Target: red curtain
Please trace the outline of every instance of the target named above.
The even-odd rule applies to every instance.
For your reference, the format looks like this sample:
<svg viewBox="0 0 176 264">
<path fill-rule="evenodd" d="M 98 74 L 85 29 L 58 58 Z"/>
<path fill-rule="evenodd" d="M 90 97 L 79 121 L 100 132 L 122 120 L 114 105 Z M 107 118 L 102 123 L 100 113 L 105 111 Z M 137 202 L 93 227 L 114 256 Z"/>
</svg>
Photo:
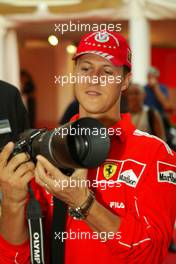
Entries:
<svg viewBox="0 0 176 264">
<path fill-rule="evenodd" d="M 176 90 L 176 48 L 167 48 L 153 47 L 152 50 L 152 65 L 156 67 L 160 70 L 160 82 L 167 85 L 170 88 L 175 88 Z"/>
</svg>

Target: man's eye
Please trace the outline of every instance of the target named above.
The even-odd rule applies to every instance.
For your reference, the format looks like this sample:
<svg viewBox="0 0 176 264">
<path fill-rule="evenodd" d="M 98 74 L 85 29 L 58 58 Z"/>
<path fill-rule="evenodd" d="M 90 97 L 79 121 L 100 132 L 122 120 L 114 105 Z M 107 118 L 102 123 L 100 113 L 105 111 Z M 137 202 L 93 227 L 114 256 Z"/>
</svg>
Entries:
<svg viewBox="0 0 176 264">
<path fill-rule="evenodd" d="M 113 72 L 111 71 L 105 70 L 105 73 L 109 75 L 113 75 Z"/>
<path fill-rule="evenodd" d="M 88 68 L 84 67 L 80 69 L 83 71 L 88 71 L 90 69 Z"/>
<path fill-rule="evenodd" d="M 105 74 L 112 75 L 113 75 L 113 71 L 111 69 L 105 68 L 104 69 Z"/>
</svg>

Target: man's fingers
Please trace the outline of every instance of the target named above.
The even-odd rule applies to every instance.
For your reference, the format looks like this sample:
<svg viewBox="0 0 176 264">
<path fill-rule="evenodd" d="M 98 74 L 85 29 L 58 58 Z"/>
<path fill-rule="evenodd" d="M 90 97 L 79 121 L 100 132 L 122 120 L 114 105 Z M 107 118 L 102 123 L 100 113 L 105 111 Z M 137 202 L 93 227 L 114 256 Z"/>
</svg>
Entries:
<svg viewBox="0 0 176 264">
<path fill-rule="evenodd" d="M 50 186 L 54 185 L 53 184 L 53 180 L 49 177 L 48 176 L 43 166 L 40 162 L 39 160 L 37 163 L 37 165 L 35 170 L 36 172 L 37 178 L 38 178 L 41 183 L 42 181 L 43 186 L 46 184 Z"/>
<path fill-rule="evenodd" d="M 50 174 L 48 175 L 52 175 L 53 178 L 57 178 L 58 176 L 63 177 L 63 179 L 65 178 L 61 171 L 60 171 L 55 167 L 44 157 L 40 155 L 38 155 L 37 158 L 38 162 L 39 160 L 41 164 L 44 169 L 46 169 L 46 171 Z M 49 178 L 49 176 L 46 177 Z"/>
<path fill-rule="evenodd" d="M 9 142 L 3 149 L 0 154 L 0 165 L 1 167 L 5 167 L 7 163 L 9 156 L 10 158 L 10 154 L 11 154 L 14 147 L 14 143 L 13 142 Z"/>
<path fill-rule="evenodd" d="M 19 154 L 18 154 L 10 160 L 8 166 L 9 166 L 9 170 L 12 172 L 16 170 L 20 164 L 21 165 L 23 163 L 27 162 L 29 160 L 29 156 L 25 153 L 21 153 Z"/>
<path fill-rule="evenodd" d="M 48 188 L 48 184 L 42 180 L 41 179 L 39 175 L 40 172 L 39 171 L 38 165 L 39 167 L 38 162 L 35 170 L 35 179 L 38 184 L 42 187 L 47 188 L 47 190 L 48 190 L 47 186 Z"/>
<path fill-rule="evenodd" d="M 75 182 L 77 182 L 77 186 L 87 186 L 88 182 L 87 177 L 87 171 L 89 170 L 85 169 L 76 169 L 74 173 L 72 175 L 70 179 L 71 180 Z"/>
<path fill-rule="evenodd" d="M 21 164 L 17 169 L 15 172 L 15 176 L 20 177 L 22 176 L 29 171 L 31 171 L 35 169 L 35 166 L 33 162 L 28 162 Z"/>
<path fill-rule="evenodd" d="M 38 169 L 36 165 L 36 167 L 34 172 L 35 178 L 36 184 L 37 182 L 40 186 L 44 187 L 45 183 L 42 181 L 41 180 L 39 177 Z"/>
<path fill-rule="evenodd" d="M 22 182 L 24 185 L 25 187 L 34 177 L 34 171 L 30 171 L 28 172 L 27 172 L 21 180 L 22 180 Z"/>
<path fill-rule="evenodd" d="M 87 169 L 79 169 L 75 170 L 75 171 L 72 175 L 71 177 L 76 178 L 83 179 L 87 179 L 87 175 L 88 171 Z"/>
</svg>

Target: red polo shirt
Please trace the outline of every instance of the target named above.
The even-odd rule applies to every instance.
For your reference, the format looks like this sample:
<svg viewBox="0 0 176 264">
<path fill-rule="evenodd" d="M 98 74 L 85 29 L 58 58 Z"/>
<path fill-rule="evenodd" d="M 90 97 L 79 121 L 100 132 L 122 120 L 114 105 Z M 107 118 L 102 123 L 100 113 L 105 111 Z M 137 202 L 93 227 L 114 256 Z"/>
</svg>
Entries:
<svg viewBox="0 0 176 264">
<path fill-rule="evenodd" d="M 65 264 L 86 264 L 90 263 L 95 264 L 99 263 L 104 264 L 161 264 L 167 252 L 168 246 L 171 239 L 176 213 L 176 156 L 166 143 L 156 137 L 150 135 L 135 129 L 131 122 L 128 114 L 124 114 L 119 122 L 113 128 L 118 134 L 111 136 L 111 149 L 108 157 L 102 165 L 95 169 L 89 170 L 88 177 L 90 187 L 94 190 L 97 200 L 103 205 L 115 214 L 119 216 L 121 220 L 120 226 L 116 233 L 109 233 L 109 239 L 105 240 L 102 233 L 98 236 L 96 232 L 91 230 L 85 222 L 80 220 L 75 220 L 69 216 L 67 219 L 67 233 L 63 234 L 66 244 Z M 1 237 L 0 240 L 0 263 L 20 263 L 18 264 L 30 263 L 29 256 L 29 242 L 19 246 L 14 246 L 10 244 Z M 45 226 L 49 237 L 52 216 L 52 196 L 44 190 L 40 188 L 34 183 L 34 188 L 36 191 L 36 195 L 41 204 L 45 214 Z M 75 116 L 73 120 L 79 117 Z"/>
</svg>

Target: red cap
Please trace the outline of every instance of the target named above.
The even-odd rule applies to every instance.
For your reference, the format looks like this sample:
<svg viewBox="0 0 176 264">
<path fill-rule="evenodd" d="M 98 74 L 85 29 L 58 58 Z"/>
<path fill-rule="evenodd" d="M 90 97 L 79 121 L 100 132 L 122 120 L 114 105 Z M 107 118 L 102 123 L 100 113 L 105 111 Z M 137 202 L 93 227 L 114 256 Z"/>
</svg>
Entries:
<svg viewBox="0 0 176 264">
<path fill-rule="evenodd" d="M 91 32 L 83 36 L 78 46 L 77 51 L 73 58 L 74 60 L 78 58 L 80 56 L 84 54 L 90 53 L 98 55 L 108 60 L 114 64 L 116 66 L 121 66 L 125 65 L 129 67 L 131 70 L 131 51 L 126 40 L 122 35 L 117 32 L 107 31 L 100 31 L 96 32 Z"/>
</svg>

